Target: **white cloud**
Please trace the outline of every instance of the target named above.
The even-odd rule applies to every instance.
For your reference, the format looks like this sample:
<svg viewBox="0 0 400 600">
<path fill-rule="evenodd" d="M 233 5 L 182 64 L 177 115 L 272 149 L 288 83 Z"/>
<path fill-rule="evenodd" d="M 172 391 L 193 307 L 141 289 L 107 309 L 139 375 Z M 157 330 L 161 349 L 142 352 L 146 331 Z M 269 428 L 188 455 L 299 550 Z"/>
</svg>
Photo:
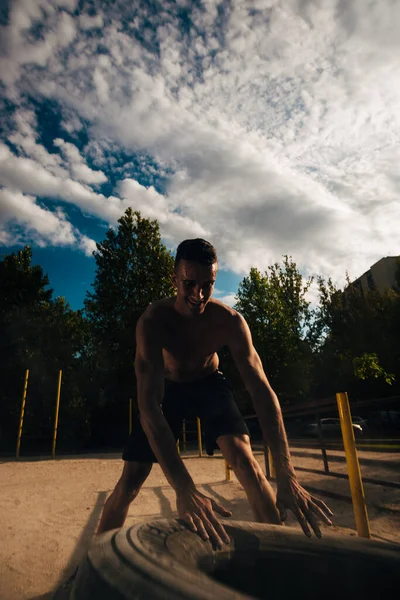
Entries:
<svg viewBox="0 0 400 600">
<path fill-rule="evenodd" d="M 11 231 L 3 229 L 2 228 L 1 223 L 0 226 L 0 245 L 7 246 L 11 246 L 15 244 L 20 242 L 20 241 L 19 237 L 16 242 L 16 237 Z"/>
<path fill-rule="evenodd" d="M 23 67 L 33 65 L 40 67 L 48 67 L 47 72 L 58 72 L 60 68 L 57 62 L 60 58 L 60 51 L 69 46 L 76 36 L 76 27 L 73 18 L 65 12 L 55 12 L 53 7 L 44 0 L 39 0 L 35 3 L 21 0 L 13 3 L 11 7 L 8 27 L 2 28 L 10 55 L 0 58 L 0 71 L 2 80 L 9 88 L 12 95 L 16 92 L 14 85 L 20 76 Z M 43 37 L 38 40 L 32 41 L 27 35 L 30 28 L 42 20 L 43 14 L 47 14 L 48 26 Z"/>
<path fill-rule="evenodd" d="M 146 217 L 152 219 L 157 218 L 163 228 L 164 237 L 170 241 L 188 236 L 194 233 L 199 236 L 204 236 L 208 233 L 200 225 L 189 218 L 176 213 L 168 203 L 166 198 L 160 194 L 152 187 L 147 188 L 140 185 L 137 181 L 130 179 L 123 180 L 118 187 L 120 198 L 112 196 L 107 198 L 103 195 L 95 192 L 89 187 L 72 179 L 68 175 L 58 176 L 52 174 L 50 170 L 38 162 L 29 158 L 15 157 L 6 145 L 0 144 L 0 179 L 15 195 L 6 197 L 15 199 L 13 216 L 17 219 L 20 212 L 19 199 L 34 196 L 38 196 L 52 200 L 60 200 L 77 206 L 85 213 L 92 214 L 109 223 L 116 223 L 128 207 L 138 210 Z M 78 158 L 73 145 L 69 144 L 67 151 L 72 162 Z M 65 143 L 61 140 L 57 140 L 57 144 L 65 149 Z"/>
<path fill-rule="evenodd" d="M 67 162 L 72 176 L 74 178 L 81 182 L 92 184 L 100 184 L 106 182 L 107 178 L 103 172 L 94 170 L 87 166 L 77 147 L 71 143 L 65 141 L 57 137 L 52 143 L 57 147 L 59 147 Z"/>
<path fill-rule="evenodd" d="M 37 125 L 35 114 L 31 111 L 22 109 L 17 114 L 15 118 L 15 123 L 17 128 L 13 133 L 8 136 L 8 141 L 15 145 L 19 151 L 22 151 L 24 155 L 38 162 L 49 171 L 52 175 L 64 177 L 68 176 L 68 172 L 64 169 L 62 159 L 60 155 L 53 153 L 49 153 L 43 145 L 37 143 L 36 138 L 35 129 Z M 0 154 L 3 158 L 7 157 L 12 160 L 15 159 L 7 147 L 0 146 Z"/>
<path fill-rule="evenodd" d="M 120 184 L 118 188 L 119 194 L 123 200 L 123 206 L 127 207 L 131 206 L 142 213 L 144 217 L 151 219 L 157 219 L 160 224 L 164 238 L 173 243 L 177 240 L 181 240 L 190 236 L 206 237 L 208 233 L 199 223 L 188 217 L 172 211 L 174 206 L 169 205 L 167 198 L 158 193 L 153 187 L 146 188 L 133 179 L 125 179 Z"/>
<path fill-rule="evenodd" d="M 81 14 L 79 17 L 79 25 L 82 30 L 86 31 L 92 29 L 98 28 L 102 28 L 104 23 L 103 17 L 99 14 L 95 16 L 90 16 L 87 14 Z"/>
<path fill-rule="evenodd" d="M 98 216 L 105 220 L 116 221 L 124 210 L 120 200 L 114 197 L 105 198 L 102 194 L 98 194 L 89 187 L 68 177 L 61 177 L 53 175 L 49 170 L 34 160 L 14 156 L 5 145 L 0 144 L 0 177 L 3 184 L 13 190 L 22 192 L 26 194 L 53 199 L 59 199 L 78 206 L 84 212 Z"/>
<path fill-rule="evenodd" d="M 78 246 L 87 256 L 91 256 L 96 249 L 96 242 L 92 239 L 88 237 L 85 235 L 79 234 L 78 241 Z"/>
<path fill-rule="evenodd" d="M 65 131 L 72 135 L 82 130 L 83 126 L 82 122 L 76 114 L 70 111 L 66 110 L 64 112 L 64 118 L 62 119 L 61 126 Z"/>
<path fill-rule="evenodd" d="M 62 246 L 77 246 L 90 256 L 95 246 L 93 240 L 81 235 L 67 220 L 65 215 L 58 206 L 54 212 L 44 209 L 35 202 L 35 198 L 3 187 L 0 191 L 0 239 L 2 243 L 13 245 L 33 240 L 41 248 L 49 245 Z M 13 231 L 15 225 L 19 226 L 17 230 Z"/>
<path fill-rule="evenodd" d="M 319 287 L 316 279 L 314 279 L 305 295 L 305 297 L 306 301 L 310 303 L 310 309 L 314 309 L 318 306 L 319 302 Z"/>
<path fill-rule="evenodd" d="M 184 237 L 199 235 L 209 238 L 217 247 L 223 266 L 244 274 L 252 265 L 263 269 L 288 252 L 311 273 L 321 273 L 342 282 L 346 268 L 356 277 L 383 255 L 398 254 L 400 127 L 400 3 L 395 1 L 327 0 L 323 3 L 304 0 L 233 1 L 226 6 L 224 19 L 213 0 L 196 7 L 187 2 L 195 28 L 189 37 L 182 32 L 176 12 L 169 6 L 155 16 L 143 2 L 105 9 L 102 3 L 96 4 L 97 16 L 82 15 L 73 20 L 70 15 L 52 12 L 45 1 L 35 3 L 15 3 L 5 37 L 9 52 L 5 79 L 8 96 L 30 93 L 56 100 L 66 108 L 65 130 L 75 133 L 86 120 L 90 125 L 90 141 L 85 151 L 100 169 L 106 164 L 104 148 L 122 148 L 127 152 L 143 152 L 172 171 L 164 196 L 128 177 L 115 190 L 121 197 L 106 199 L 86 185 L 101 183 L 104 173 L 90 169 L 76 147 L 68 142 L 61 144 L 66 161 L 49 154 L 28 130 L 35 127 L 25 116 L 27 132 L 21 125 L 14 134 L 14 143 L 25 152 L 25 157 L 2 165 L 7 184 L 27 194 L 53 194 L 113 223 L 129 204 L 160 221 L 162 234 L 173 246 Z M 34 21 L 41 18 L 42 10 L 47 11 L 43 39 L 33 42 L 24 35 Z M 146 42 L 142 44 L 131 33 L 140 31 Z M 150 51 L 156 36 L 159 52 Z M 147 18 L 152 26 L 143 30 Z"/>
<path fill-rule="evenodd" d="M 58 7 L 63 8 L 70 11 L 70 12 L 74 12 L 77 9 L 78 5 L 78 0 L 55 0 L 54 2 Z"/>
</svg>

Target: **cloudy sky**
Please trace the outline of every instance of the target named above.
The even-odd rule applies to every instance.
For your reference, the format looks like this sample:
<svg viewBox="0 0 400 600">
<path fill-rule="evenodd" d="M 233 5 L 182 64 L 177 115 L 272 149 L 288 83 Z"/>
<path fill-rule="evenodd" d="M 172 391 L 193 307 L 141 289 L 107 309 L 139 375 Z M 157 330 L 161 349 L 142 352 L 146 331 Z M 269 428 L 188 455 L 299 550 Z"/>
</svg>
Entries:
<svg viewBox="0 0 400 600">
<path fill-rule="evenodd" d="M 11 0 L 1 4 L 0 53 L 1 97 L 0 186 L 0 255 L 30 244 L 35 258 L 49 274 L 56 295 L 64 295 L 74 308 L 79 308 L 93 278 L 95 242 L 104 239 L 107 228 L 115 225 L 128 206 L 159 222 L 164 243 L 173 251 L 182 239 L 202 236 L 216 245 L 222 266 L 217 294 L 231 304 L 239 282 L 254 265 L 261 270 L 290 253 L 305 275 L 322 274 L 343 285 L 346 269 L 355 278 L 383 256 L 398 255 L 400 222 L 400 2 L 396 0 L 154 0 L 143 1 Z"/>
</svg>

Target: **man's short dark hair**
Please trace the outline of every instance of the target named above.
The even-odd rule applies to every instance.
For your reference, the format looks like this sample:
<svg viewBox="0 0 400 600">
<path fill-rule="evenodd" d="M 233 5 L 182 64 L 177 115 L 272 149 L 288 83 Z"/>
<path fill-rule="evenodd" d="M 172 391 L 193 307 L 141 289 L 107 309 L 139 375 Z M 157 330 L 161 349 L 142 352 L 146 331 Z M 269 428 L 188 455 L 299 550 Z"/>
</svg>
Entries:
<svg viewBox="0 0 400 600">
<path fill-rule="evenodd" d="M 216 251 L 212 244 L 201 238 L 194 239 L 183 240 L 178 246 L 175 259 L 175 271 L 178 268 L 180 260 L 188 260 L 196 262 L 202 265 L 211 265 L 218 261 Z"/>
</svg>

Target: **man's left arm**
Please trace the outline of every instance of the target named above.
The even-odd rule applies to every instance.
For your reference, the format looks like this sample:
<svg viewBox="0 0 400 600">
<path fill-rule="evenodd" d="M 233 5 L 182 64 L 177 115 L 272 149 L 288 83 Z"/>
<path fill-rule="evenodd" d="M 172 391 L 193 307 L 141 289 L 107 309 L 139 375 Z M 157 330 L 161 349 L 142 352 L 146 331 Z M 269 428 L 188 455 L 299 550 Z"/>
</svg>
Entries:
<svg viewBox="0 0 400 600">
<path fill-rule="evenodd" d="M 277 505 L 282 521 L 287 519 L 287 509 L 292 510 L 306 535 L 311 537 L 310 524 L 317 537 L 321 536 L 320 529 L 318 525 L 318 518 L 328 525 L 333 524 L 328 517 L 334 515 L 327 506 L 320 500 L 310 495 L 299 483 L 291 460 L 288 442 L 278 398 L 272 388 L 265 373 L 259 356 L 253 345 L 250 330 L 245 320 L 238 312 L 232 316 L 232 322 L 229 331 L 229 348 L 246 387 L 251 396 L 258 417 L 264 440 L 270 449 L 275 467 L 277 482 Z"/>
</svg>

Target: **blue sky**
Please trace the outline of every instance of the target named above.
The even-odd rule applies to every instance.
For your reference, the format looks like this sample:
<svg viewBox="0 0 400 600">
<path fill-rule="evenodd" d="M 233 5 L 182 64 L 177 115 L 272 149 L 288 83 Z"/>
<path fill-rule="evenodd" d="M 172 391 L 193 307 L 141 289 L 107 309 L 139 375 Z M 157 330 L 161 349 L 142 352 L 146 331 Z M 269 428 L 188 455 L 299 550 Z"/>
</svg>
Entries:
<svg viewBox="0 0 400 600">
<path fill-rule="evenodd" d="M 399 255 L 400 65 L 400 3 L 395 0 L 365 1 L 324 0 L 224 0 L 115 2 L 64 0 L 14 0 L 1 13 L 0 38 L 1 113 L 0 166 L 0 255 L 31 245 L 34 259 L 48 274 L 56 295 L 64 295 L 73 308 L 79 308 L 94 276 L 93 251 L 110 226 L 114 227 L 128 206 L 159 222 L 163 241 L 174 252 L 181 239 L 203 236 L 215 244 L 222 266 L 217 284 L 217 296 L 232 305 L 238 284 L 253 265 L 261 270 L 290 253 L 305 275 L 322 275 L 343 286 L 346 270 L 355 278 L 383 256 Z M 315 301 L 315 286 L 308 297 Z"/>
</svg>

